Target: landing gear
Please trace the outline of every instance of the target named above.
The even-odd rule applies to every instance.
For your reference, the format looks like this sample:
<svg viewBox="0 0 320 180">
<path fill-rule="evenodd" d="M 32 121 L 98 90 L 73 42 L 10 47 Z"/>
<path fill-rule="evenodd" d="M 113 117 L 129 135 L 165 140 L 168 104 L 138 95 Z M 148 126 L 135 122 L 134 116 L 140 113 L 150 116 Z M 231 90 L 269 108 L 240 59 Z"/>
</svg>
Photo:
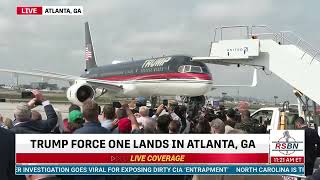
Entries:
<svg viewBox="0 0 320 180">
<path fill-rule="evenodd" d="M 189 103 L 192 103 L 197 105 L 201 107 L 203 107 L 205 104 L 205 97 L 203 96 L 196 96 L 194 97 L 190 97 L 190 99 Z"/>
<path fill-rule="evenodd" d="M 205 97 L 203 96 L 196 96 L 194 97 L 185 97 L 185 101 L 187 104 L 188 119 L 191 120 L 195 119 L 194 118 L 205 104 Z"/>
</svg>

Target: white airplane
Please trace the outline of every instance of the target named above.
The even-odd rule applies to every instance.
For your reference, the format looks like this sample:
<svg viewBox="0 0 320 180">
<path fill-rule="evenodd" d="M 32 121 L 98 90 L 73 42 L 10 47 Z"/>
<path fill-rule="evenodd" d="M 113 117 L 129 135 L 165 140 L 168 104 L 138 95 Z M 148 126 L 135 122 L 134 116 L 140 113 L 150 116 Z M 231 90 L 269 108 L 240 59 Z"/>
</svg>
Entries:
<svg viewBox="0 0 320 180">
<path fill-rule="evenodd" d="M 192 57 L 181 55 L 168 56 L 124 62 L 119 62 L 108 65 L 97 67 L 88 24 L 86 21 L 85 26 L 85 54 L 86 66 L 85 73 L 80 76 L 77 76 L 38 70 L 35 72 L 29 72 L 16 70 L 0 69 L 0 72 L 4 72 L 34 76 L 51 79 L 56 79 L 68 81 L 71 85 L 67 91 L 67 96 L 68 100 L 75 104 L 81 105 L 85 100 L 89 98 L 93 99 L 107 93 L 115 95 L 123 95 L 128 97 L 145 96 L 176 96 L 197 97 L 202 96 L 216 87 L 253 87 L 257 85 L 256 69 L 254 72 L 252 85 L 213 85 L 212 76 L 205 63 L 192 61 Z"/>
</svg>

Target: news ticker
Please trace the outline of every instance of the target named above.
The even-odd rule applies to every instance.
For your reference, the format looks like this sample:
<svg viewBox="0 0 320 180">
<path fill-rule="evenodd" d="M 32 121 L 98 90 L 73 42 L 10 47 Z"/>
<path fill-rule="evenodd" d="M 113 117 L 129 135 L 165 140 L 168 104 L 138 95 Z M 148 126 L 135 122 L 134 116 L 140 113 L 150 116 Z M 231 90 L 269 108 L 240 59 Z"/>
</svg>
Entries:
<svg viewBox="0 0 320 180">
<path fill-rule="evenodd" d="M 51 16 L 64 15 L 83 15 L 83 7 L 81 6 L 18 6 L 17 5 L 16 10 L 17 15 L 47 15 Z"/>
<path fill-rule="evenodd" d="M 16 175 L 35 174 L 42 174 L 65 175 L 304 175 L 304 165 L 120 165 L 54 165 L 16 165 Z"/>
<path fill-rule="evenodd" d="M 34 134 L 16 134 L 16 174 L 47 174 L 51 172 L 61 174 L 164 174 L 270 174 L 287 174 L 304 175 L 304 130 L 295 130 L 293 131 L 272 131 L 268 134 L 152 134 L 48 134 L 44 135 Z M 162 167 L 167 167 L 165 171 L 160 171 Z"/>
</svg>

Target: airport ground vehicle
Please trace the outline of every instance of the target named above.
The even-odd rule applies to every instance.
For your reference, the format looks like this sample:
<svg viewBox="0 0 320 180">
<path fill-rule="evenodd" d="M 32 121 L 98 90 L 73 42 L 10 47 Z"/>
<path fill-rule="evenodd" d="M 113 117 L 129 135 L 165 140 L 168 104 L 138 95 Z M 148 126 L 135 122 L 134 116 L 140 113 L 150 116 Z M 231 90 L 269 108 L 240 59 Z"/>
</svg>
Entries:
<svg viewBox="0 0 320 180">
<path fill-rule="evenodd" d="M 268 133 L 271 129 L 272 130 L 295 129 L 295 119 L 303 114 L 299 113 L 297 104 L 291 104 L 293 105 L 289 105 L 287 109 L 276 107 L 269 107 L 261 108 L 256 111 L 252 113 L 251 118 L 256 119 L 261 123 L 267 125 L 267 131 Z M 320 168 L 320 157 L 318 157 L 315 161 L 314 167 L 314 171 Z M 290 179 L 305 179 L 305 177 L 288 176 L 285 178 Z M 312 128 L 316 128 L 314 124 L 309 121 L 308 125 Z M 318 133 L 319 135 L 319 130 Z"/>
<path fill-rule="evenodd" d="M 267 108 L 263 108 L 259 109 L 253 113 L 252 112 L 251 118 L 253 119 L 257 119 L 261 124 L 265 124 L 267 127 L 267 131 L 273 130 L 288 129 L 294 129 L 294 122 L 295 118 L 299 117 L 299 113 L 296 111 L 289 110 L 285 111 L 282 110 L 282 108 L 274 107 L 265 107 Z"/>
</svg>

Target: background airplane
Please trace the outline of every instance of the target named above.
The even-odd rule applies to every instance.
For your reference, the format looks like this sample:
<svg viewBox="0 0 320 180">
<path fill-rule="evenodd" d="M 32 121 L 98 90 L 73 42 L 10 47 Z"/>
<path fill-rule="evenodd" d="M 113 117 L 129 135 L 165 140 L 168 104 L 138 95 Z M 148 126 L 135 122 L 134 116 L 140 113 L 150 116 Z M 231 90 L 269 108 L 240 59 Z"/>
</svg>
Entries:
<svg viewBox="0 0 320 180">
<path fill-rule="evenodd" d="M 0 69 L 0 71 L 26 75 L 36 76 L 54 79 L 69 81 L 71 86 L 68 88 L 67 95 L 68 100 L 76 104 L 81 105 L 83 101 L 89 98 L 93 99 L 104 94 L 123 95 L 128 97 L 145 96 L 172 96 L 201 97 L 215 87 L 230 87 L 241 86 L 252 87 L 257 85 L 256 71 L 255 70 L 252 85 L 213 85 L 212 76 L 208 68 L 204 63 L 192 61 L 192 57 L 183 55 L 166 56 L 140 60 L 135 60 L 102 66 L 97 66 L 94 53 L 88 22 L 85 22 L 85 55 L 86 65 L 85 72 L 80 76 L 76 76 L 45 71 L 31 72 L 4 69 Z M 193 100 L 198 100 L 203 101 L 204 98 L 193 98 Z"/>
</svg>

